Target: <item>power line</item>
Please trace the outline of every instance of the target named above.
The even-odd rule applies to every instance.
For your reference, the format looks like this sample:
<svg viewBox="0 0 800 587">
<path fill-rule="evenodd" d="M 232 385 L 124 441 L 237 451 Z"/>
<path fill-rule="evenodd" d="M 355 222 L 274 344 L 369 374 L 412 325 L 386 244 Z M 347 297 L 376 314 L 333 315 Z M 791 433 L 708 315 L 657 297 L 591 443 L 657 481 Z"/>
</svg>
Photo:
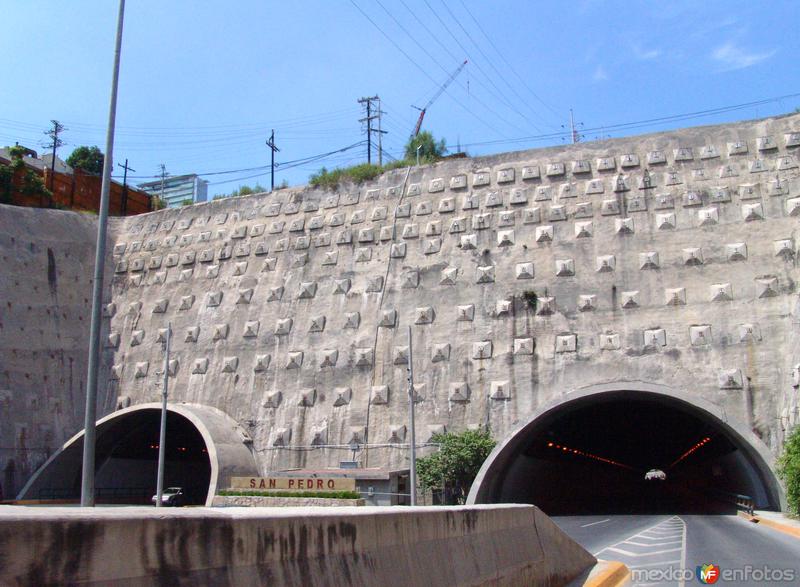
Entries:
<svg viewBox="0 0 800 587">
<path fill-rule="evenodd" d="M 688 120 L 721 114 L 781 101 L 785 99 L 800 97 L 800 92 L 777 97 L 764 99 L 745 103 L 680 114 L 609 125 L 604 125 L 585 129 L 586 132 L 617 130 L 627 130 L 655 125 L 670 122 Z M 567 131 L 523 137 L 507 140 L 495 140 L 469 143 L 462 146 L 478 146 L 554 139 L 569 138 L 571 131 Z"/>
<path fill-rule="evenodd" d="M 378 4 L 406 35 L 409 38 L 446 74 L 452 73 L 440 63 L 415 37 L 379 0 L 375 0 Z M 491 112 L 501 120 L 510 126 L 516 128 L 516 126 L 504 118 L 478 97 L 474 97 L 476 101 L 480 103 L 485 109 Z M 504 104 L 510 109 L 525 118 L 520 112 L 515 110 L 513 106 L 502 96 L 502 92 L 499 94 L 493 94 L 489 88 L 486 88 L 489 93 L 500 102 Z M 463 85 L 459 81 L 458 85 L 465 89 Z M 437 88 L 442 85 L 438 84 Z"/>
<path fill-rule="evenodd" d="M 364 145 L 366 141 L 360 141 L 345 147 L 332 151 L 292 161 L 276 164 L 279 169 L 286 170 L 303 165 L 308 163 L 325 159 L 332 155 L 344 152 L 357 147 Z M 260 177 L 266 175 L 266 170 L 268 166 L 253 169 L 264 169 L 264 172 L 253 175 L 215 182 L 212 182 L 208 185 L 216 185 Z M 225 172 L 216 172 L 216 174 L 231 173 L 235 173 L 235 171 L 229 171 Z M 212 174 L 199 173 L 196 175 L 205 176 Z"/>
<path fill-rule="evenodd" d="M 559 113 L 540 97 L 535 91 L 530 88 L 526 82 L 514 68 L 512 64 L 507 60 L 503 54 L 494 43 L 491 38 L 483 29 L 478 21 L 469 9 L 463 0 L 459 0 L 467 14 L 468 14 L 480 31 L 503 61 L 531 94 L 534 98 L 558 117 Z"/>
<path fill-rule="evenodd" d="M 438 86 L 438 82 L 388 35 L 378 24 L 358 6 L 354 0 L 350 0 L 351 4 L 395 47 L 399 51 L 416 67 L 429 79 Z M 493 126 L 481 118 L 453 96 L 449 94 L 450 98 L 479 121 L 490 129 L 495 130 Z"/>
<path fill-rule="evenodd" d="M 488 80 L 491 85 L 495 88 L 501 97 L 504 93 L 497 86 L 490 75 L 488 75 L 480 65 L 480 63 L 475 61 L 464 46 L 458 39 L 427 0 L 424 1 L 426 5 L 443 27 L 467 56 L 468 58 Z M 533 128 L 540 132 L 542 131 L 523 114 L 507 101 L 503 98 L 500 99 L 513 111 L 531 124 Z M 456 19 L 457 24 L 461 25 Z"/>
</svg>

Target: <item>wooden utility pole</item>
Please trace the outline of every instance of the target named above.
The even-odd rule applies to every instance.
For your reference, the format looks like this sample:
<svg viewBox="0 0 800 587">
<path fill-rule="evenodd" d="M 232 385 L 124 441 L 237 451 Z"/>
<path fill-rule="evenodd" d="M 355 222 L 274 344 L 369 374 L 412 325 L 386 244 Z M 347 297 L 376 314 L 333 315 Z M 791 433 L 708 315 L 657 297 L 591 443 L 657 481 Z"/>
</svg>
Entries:
<svg viewBox="0 0 800 587">
<path fill-rule="evenodd" d="M 124 165 L 118 163 L 118 167 L 119 166 L 124 169 L 123 180 L 122 198 L 121 200 L 120 215 L 125 217 L 127 210 L 127 196 L 128 192 L 127 183 L 127 173 L 129 170 L 135 173 L 137 171 L 128 166 L 128 159 L 126 158 Z"/>
<path fill-rule="evenodd" d="M 50 190 L 52 193 L 54 189 L 55 167 L 57 149 L 65 143 L 59 138 L 59 134 L 63 133 L 66 129 L 58 120 L 51 120 L 53 128 L 43 133 L 50 138 L 51 142 L 43 146 L 46 148 L 52 149 L 52 155 L 50 179 Z"/>
<path fill-rule="evenodd" d="M 274 179 L 275 157 L 276 152 L 281 150 L 275 146 L 275 133 L 274 129 L 272 129 L 270 138 L 266 141 L 266 145 L 270 148 L 271 152 L 271 192 L 274 191 Z"/>
</svg>

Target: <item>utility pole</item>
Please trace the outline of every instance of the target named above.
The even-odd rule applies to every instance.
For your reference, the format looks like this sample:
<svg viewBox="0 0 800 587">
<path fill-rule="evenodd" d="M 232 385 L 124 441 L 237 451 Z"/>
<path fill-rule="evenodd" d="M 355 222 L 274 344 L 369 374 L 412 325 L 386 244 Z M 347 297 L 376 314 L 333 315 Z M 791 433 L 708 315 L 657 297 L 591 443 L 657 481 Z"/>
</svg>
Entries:
<svg viewBox="0 0 800 587">
<path fill-rule="evenodd" d="M 409 349 L 408 360 L 408 384 L 409 406 L 410 462 L 410 472 L 409 476 L 410 494 L 410 505 L 415 506 L 417 502 L 416 487 L 416 455 L 415 420 L 415 393 L 413 379 L 413 358 L 412 335 L 411 326 L 408 326 L 408 345 Z"/>
<path fill-rule="evenodd" d="M 156 499 L 156 507 L 162 507 L 162 502 L 165 465 L 165 455 L 167 412 L 168 387 L 169 375 L 170 350 L 171 336 L 171 323 L 168 324 L 165 341 L 165 351 L 163 381 L 159 445 Z"/>
<path fill-rule="evenodd" d="M 581 141 L 582 136 L 578 132 L 576 127 L 576 123 L 574 121 L 573 111 L 574 110 L 570 109 L 570 118 L 571 140 L 572 144 L 575 144 Z M 584 123 L 578 123 L 578 126 L 582 125 Z"/>
<path fill-rule="evenodd" d="M 162 205 L 167 205 L 164 199 L 165 181 L 166 177 L 169 175 L 166 171 L 165 164 L 161 163 L 160 165 L 161 175 L 160 198 Z"/>
<path fill-rule="evenodd" d="M 270 138 L 266 141 L 266 145 L 270 148 L 271 152 L 271 192 L 274 191 L 274 180 L 275 158 L 275 153 L 281 150 L 275 146 L 275 133 L 274 129 L 272 129 Z"/>
<path fill-rule="evenodd" d="M 53 191 L 54 183 L 54 179 L 55 165 L 57 149 L 65 143 L 59 138 L 59 134 L 64 132 L 66 129 L 58 120 L 51 120 L 53 128 L 43 133 L 50 138 L 51 142 L 43 146 L 47 149 L 52 149 L 51 173 L 50 184 L 50 190 Z"/>
<path fill-rule="evenodd" d="M 106 145 L 101 188 L 93 285 L 92 306 L 87 374 L 81 493 L 81 507 L 91 507 L 95 506 L 95 470 L 97 387 L 100 358 L 100 334 L 102 323 L 101 311 L 104 287 L 104 277 L 109 195 L 110 191 L 117 98 L 125 0 L 120 0 L 116 34 L 116 40 L 106 140 Z"/>
<path fill-rule="evenodd" d="M 124 169 L 122 197 L 120 210 L 121 216 L 125 216 L 127 211 L 127 173 L 129 170 L 135 173 L 137 171 L 128 166 L 128 159 L 126 158 L 124 165 L 118 163 L 118 166 Z"/>
<path fill-rule="evenodd" d="M 381 107 L 380 98 L 378 98 L 377 109 L 377 117 L 378 127 L 376 131 L 377 132 L 378 146 L 378 163 L 379 167 L 382 167 L 382 135 L 386 133 L 382 130 L 381 125 L 381 117 L 382 113 Z"/>
<path fill-rule="evenodd" d="M 378 154 L 379 164 L 382 164 L 381 136 L 388 133 L 381 129 L 381 116 L 382 112 L 380 106 L 380 97 L 376 95 L 372 97 L 362 97 L 357 103 L 364 105 L 366 114 L 364 118 L 359 119 L 359 122 L 366 122 L 367 146 L 367 162 L 371 165 L 372 141 L 372 134 L 377 132 L 378 138 L 378 146 L 379 152 Z M 372 121 L 378 120 L 378 128 L 373 128 Z M 377 105 L 373 106 L 374 101 Z"/>
</svg>

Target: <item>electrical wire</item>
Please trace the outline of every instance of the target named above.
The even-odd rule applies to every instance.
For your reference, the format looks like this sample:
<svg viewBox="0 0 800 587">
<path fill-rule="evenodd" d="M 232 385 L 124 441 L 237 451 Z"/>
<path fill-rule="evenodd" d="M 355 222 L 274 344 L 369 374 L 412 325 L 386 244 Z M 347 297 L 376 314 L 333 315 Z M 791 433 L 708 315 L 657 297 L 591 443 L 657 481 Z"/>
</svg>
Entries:
<svg viewBox="0 0 800 587">
<path fill-rule="evenodd" d="M 410 31 L 403 26 L 400 22 L 383 4 L 380 0 L 375 0 L 377 3 L 408 37 L 446 74 L 449 75 L 453 72 L 447 70 L 425 47 L 422 43 L 420 43 Z M 524 115 L 518 111 L 503 97 L 502 92 L 498 94 L 493 94 L 487 87 L 487 90 L 495 99 L 504 104 L 510 109 L 524 118 Z M 481 100 L 476 97 L 475 99 L 485 108 L 496 116 L 505 123 L 515 128 L 517 126 L 504 118 Z M 459 85 L 466 90 L 466 88 L 459 82 L 455 82 Z"/>
<path fill-rule="evenodd" d="M 429 79 L 435 84 L 442 85 L 434 78 L 401 47 L 366 13 L 356 4 L 355 0 L 349 0 L 352 5 L 400 52 Z M 457 104 L 488 128 L 496 132 L 494 127 L 472 111 L 460 101 L 451 94 L 447 95 Z"/>
<path fill-rule="evenodd" d="M 443 27 L 467 56 L 471 63 L 486 77 L 489 82 L 502 97 L 503 93 L 497 86 L 492 78 L 469 53 L 466 48 L 453 33 L 447 25 L 427 0 L 423 0 L 433 14 Z M 506 101 L 505 103 L 515 112 L 529 123 L 533 128 L 539 132 L 542 130 L 523 114 L 512 106 Z M 456 19 L 457 24 L 461 25 Z"/>
<path fill-rule="evenodd" d="M 509 61 L 505 57 L 501 51 L 496 46 L 489 35 L 487 35 L 483 28 L 463 0 L 459 0 L 465 11 L 470 17 L 477 27 L 503 61 L 531 94 L 535 99 L 549 110 L 558 118 L 561 115 L 553 107 L 546 102 L 532 89 L 530 87 Z"/>
</svg>

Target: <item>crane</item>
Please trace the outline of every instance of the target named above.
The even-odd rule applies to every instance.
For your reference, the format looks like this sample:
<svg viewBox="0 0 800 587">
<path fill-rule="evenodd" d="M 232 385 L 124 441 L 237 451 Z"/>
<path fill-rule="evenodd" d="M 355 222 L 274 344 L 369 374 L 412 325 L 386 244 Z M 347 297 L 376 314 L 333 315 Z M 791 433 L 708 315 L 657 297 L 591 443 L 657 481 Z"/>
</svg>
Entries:
<svg viewBox="0 0 800 587">
<path fill-rule="evenodd" d="M 441 95 L 459 74 L 466 65 L 468 61 L 466 59 L 449 77 L 422 109 L 412 105 L 413 108 L 420 110 L 420 114 L 413 132 L 412 138 L 417 136 L 419 134 L 422 123 L 427 110 Z"/>
</svg>

